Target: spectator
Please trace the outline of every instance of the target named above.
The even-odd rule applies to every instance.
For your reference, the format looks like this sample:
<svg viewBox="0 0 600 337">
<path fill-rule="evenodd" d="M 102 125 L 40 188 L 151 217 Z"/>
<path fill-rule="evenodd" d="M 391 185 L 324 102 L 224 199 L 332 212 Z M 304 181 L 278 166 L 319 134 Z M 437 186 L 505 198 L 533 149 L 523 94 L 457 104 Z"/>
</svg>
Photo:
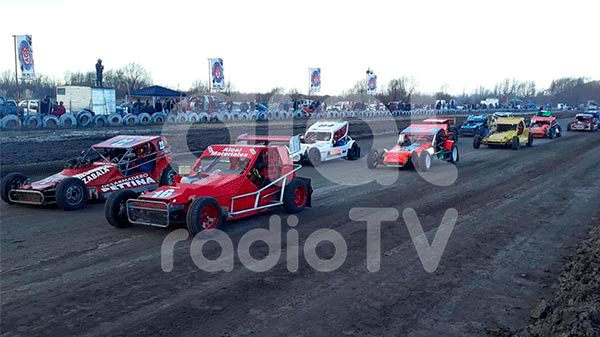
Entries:
<svg viewBox="0 0 600 337">
<path fill-rule="evenodd" d="M 50 111 L 51 107 L 50 96 L 47 95 L 44 99 L 40 101 L 39 107 L 40 115 L 44 116 L 49 114 L 51 110 Z"/>
<path fill-rule="evenodd" d="M 162 112 L 163 110 L 162 104 L 160 100 L 161 99 L 158 99 L 155 104 L 155 111 L 158 112 Z"/>
<path fill-rule="evenodd" d="M 61 100 L 60 102 L 57 106 L 55 103 L 52 114 L 53 113 L 55 116 L 59 117 L 65 114 L 66 112 L 66 107 L 65 109 L 64 104 Z"/>
<path fill-rule="evenodd" d="M 95 67 L 96 67 L 97 82 L 97 86 L 99 87 L 103 87 L 102 79 L 104 66 L 102 65 L 102 61 L 103 60 L 99 59 L 98 60 Z"/>
</svg>

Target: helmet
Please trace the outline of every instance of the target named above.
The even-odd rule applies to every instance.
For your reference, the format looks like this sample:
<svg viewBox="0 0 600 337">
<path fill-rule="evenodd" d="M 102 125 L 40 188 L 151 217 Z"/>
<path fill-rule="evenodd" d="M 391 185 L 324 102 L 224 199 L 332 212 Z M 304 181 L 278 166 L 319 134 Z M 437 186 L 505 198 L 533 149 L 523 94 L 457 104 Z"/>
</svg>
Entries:
<svg viewBox="0 0 600 337">
<path fill-rule="evenodd" d="M 398 144 L 403 144 L 405 142 L 406 138 L 407 137 L 403 134 L 401 134 L 399 135 Z"/>
</svg>

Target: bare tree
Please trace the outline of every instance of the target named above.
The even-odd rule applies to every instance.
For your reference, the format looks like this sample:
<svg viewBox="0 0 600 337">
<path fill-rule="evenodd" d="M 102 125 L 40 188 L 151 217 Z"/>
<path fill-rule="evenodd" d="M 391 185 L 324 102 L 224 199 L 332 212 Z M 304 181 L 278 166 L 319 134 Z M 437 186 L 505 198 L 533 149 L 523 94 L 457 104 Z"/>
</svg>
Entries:
<svg viewBox="0 0 600 337">
<path fill-rule="evenodd" d="M 132 90 L 138 89 L 149 85 L 153 82 L 149 72 L 145 68 L 139 64 L 135 63 L 129 63 L 119 70 L 123 71 L 122 72 L 122 80 L 126 87 L 128 92 Z"/>
</svg>

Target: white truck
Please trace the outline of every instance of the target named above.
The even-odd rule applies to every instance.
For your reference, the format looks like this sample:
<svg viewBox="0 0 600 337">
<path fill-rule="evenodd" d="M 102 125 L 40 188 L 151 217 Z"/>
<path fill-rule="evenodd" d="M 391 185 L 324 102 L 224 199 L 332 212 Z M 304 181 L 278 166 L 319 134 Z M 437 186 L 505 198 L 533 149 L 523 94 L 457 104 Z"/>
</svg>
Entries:
<svg viewBox="0 0 600 337">
<path fill-rule="evenodd" d="M 114 88 L 87 87 L 85 86 L 61 86 L 56 89 L 56 102 L 64 102 L 66 110 L 75 114 L 82 109 L 89 109 L 96 115 L 109 115 L 116 112 L 116 93 Z"/>
<path fill-rule="evenodd" d="M 300 146 L 300 161 L 304 162 L 308 162 L 314 166 L 320 165 L 322 161 L 327 161 L 339 158 L 345 158 L 349 160 L 355 160 L 360 158 L 360 148 L 356 142 L 348 134 L 348 128 L 349 126 L 347 121 L 321 121 L 310 126 L 302 138 Z"/>
</svg>

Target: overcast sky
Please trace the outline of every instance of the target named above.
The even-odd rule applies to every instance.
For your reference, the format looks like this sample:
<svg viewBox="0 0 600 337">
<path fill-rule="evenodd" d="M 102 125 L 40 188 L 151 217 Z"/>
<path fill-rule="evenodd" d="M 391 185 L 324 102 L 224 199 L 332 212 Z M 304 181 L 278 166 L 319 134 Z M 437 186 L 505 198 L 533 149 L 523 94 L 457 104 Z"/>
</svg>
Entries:
<svg viewBox="0 0 600 337">
<path fill-rule="evenodd" d="M 35 71 L 62 79 L 65 71 L 93 71 L 96 60 L 102 58 L 106 70 L 118 68 L 130 62 L 140 63 L 149 70 L 155 83 L 187 90 L 195 80 L 208 80 L 208 57 L 223 57 L 226 79 L 231 81 L 235 89 L 246 92 L 267 91 L 274 87 L 296 88 L 306 93 L 308 87 L 308 67 L 322 68 L 322 94 L 336 94 L 353 86 L 356 81 L 364 79 L 367 67 L 374 69 L 381 84 L 399 76 L 415 76 L 420 92 L 436 92 L 444 85 L 453 94 L 471 91 L 481 85 L 490 87 L 505 78 L 537 81 L 538 88 L 546 88 L 554 77 L 583 76 L 600 80 L 600 14 L 594 1 L 529 1 L 525 0 L 485 1 L 429 1 L 425 0 L 401 1 L 261 1 L 195 1 L 163 0 L 159 1 L 1 0 L 0 40 L 4 46 L 0 50 L 0 70 L 14 70 L 13 34 L 32 34 Z"/>
</svg>

